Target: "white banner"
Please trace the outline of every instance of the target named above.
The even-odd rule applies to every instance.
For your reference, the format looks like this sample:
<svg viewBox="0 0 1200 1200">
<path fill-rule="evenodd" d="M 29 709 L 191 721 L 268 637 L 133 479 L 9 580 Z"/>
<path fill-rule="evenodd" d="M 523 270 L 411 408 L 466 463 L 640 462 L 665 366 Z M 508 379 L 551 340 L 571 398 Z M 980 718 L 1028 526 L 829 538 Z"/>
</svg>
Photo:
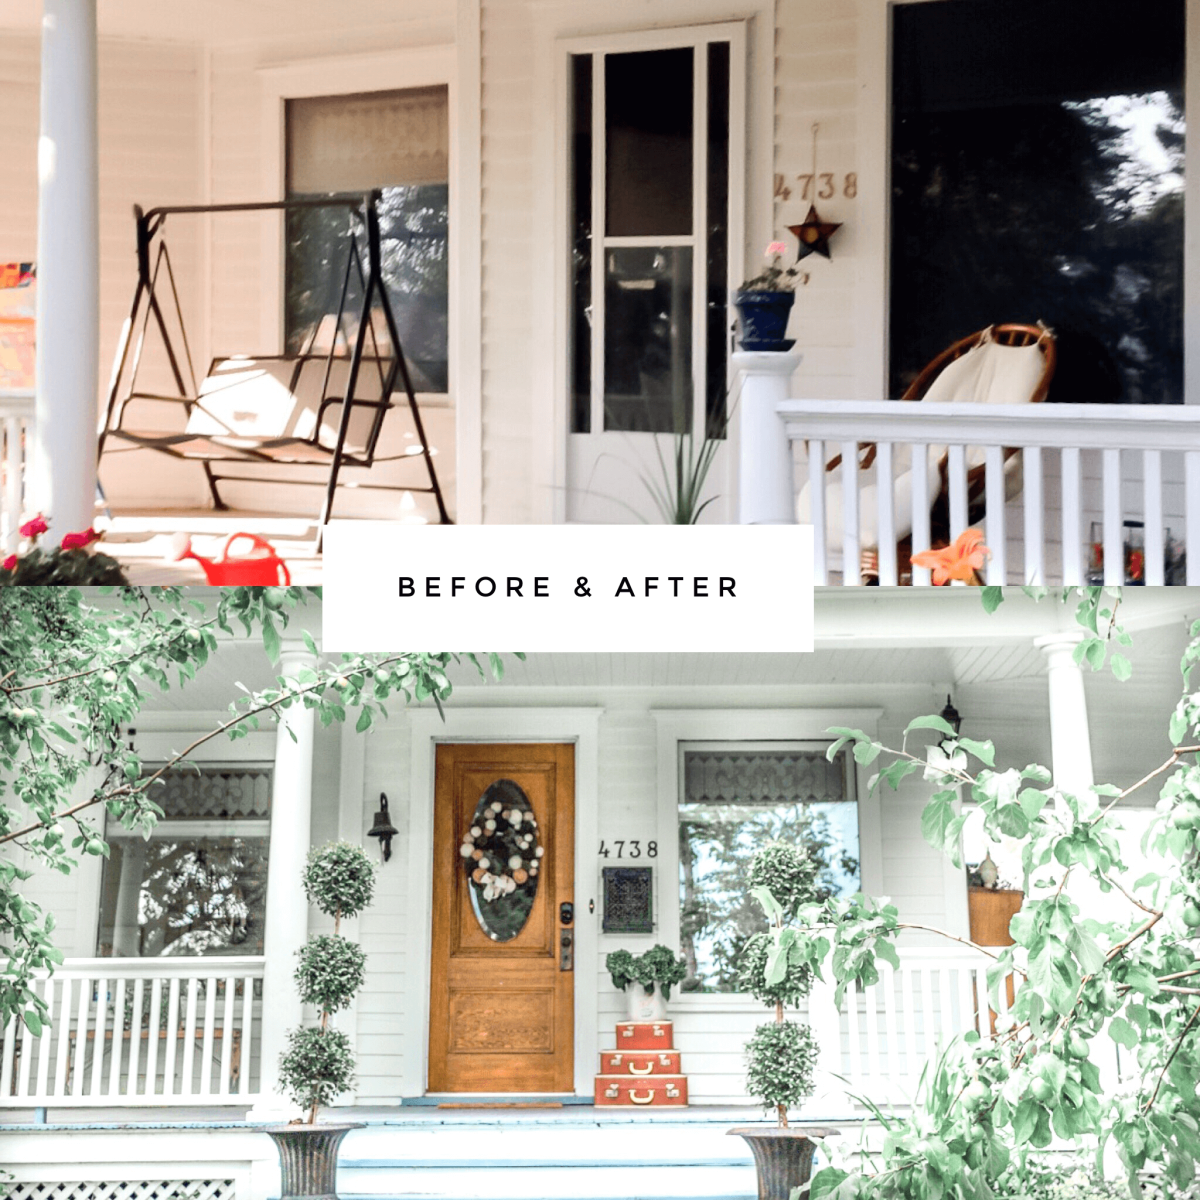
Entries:
<svg viewBox="0 0 1200 1200">
<path fill-rule="evenodd" d="M 420 526 L 395 523 L 334 521 L 328 525 L 324 542 L 324 647 L 333 652 L 490 650 L 502 652 L 764 652 L 804 652 L 813 650 L 813 532 L 808 526 Z"/>
</svg>

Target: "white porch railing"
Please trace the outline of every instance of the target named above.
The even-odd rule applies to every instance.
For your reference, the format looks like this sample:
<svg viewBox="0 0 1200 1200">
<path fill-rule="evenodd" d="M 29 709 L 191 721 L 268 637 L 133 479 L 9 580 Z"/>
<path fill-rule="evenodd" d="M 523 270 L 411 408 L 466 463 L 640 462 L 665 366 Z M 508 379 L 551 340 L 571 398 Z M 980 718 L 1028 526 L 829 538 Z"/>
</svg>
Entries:
<svg viewBox="0 0 1200 1200">
<path fill-rule="evenodd" d="M 0 1108 L 229 1104 L 250 1107 L 260 1091 L 261 999 L 263 957 L 237 957 L 122 959 L 72 959 L 36 985 L 52 1016 L 52 1024 L 37 1037 L 11 1020 L 4 1033 L 0 1070 Z"/>
<path fill-rule="evenodd" d="M 1200 406 L 993 405 L 783 399 L 779 373 L 760 376 L 748 370 L 741 401 L 740 520 L 755 522 L 794 523 L 798 490 L 805 486 L 814 529 L 815 583 L 858 583 L 861 552 L 877 541 L 880 584 L 898 583 L 897 532 L 911 529 L 913 552 L 929 548 L 932 492 L 924 464 L 946 454 L 951 539 L 968 526 L 968 467 L 973 460 L 986 463 L 983 530 L 992 555 L 986 571 L 987 583 L 1087 583 L 1091 525 L 1101 533 L 1103 583 L 1125 583 L 1127 520 L 1141 522 L 1144 545 L 1144 581 L 1151 585 L 1165 583 L 1167 538 L 1186 553 L 1186 583 L 1200 585 Z M 1019 450 L 1023 476 L 1018 494 L 1006 498 L 1005 448 Z M 873 442 L 879 447 L 868 477 L 859 469 L 858 445 Z M 899 487 L 899 461 L 911 458 L 911 482 Z M 863 537 L 864 493 L 869 497 L 869 523 L 878 533 Z M 824 465 L 841 454 L 841 466 L 831 482 Z M 911 582 L 929 584 L 929 571 L 916 568 Z"/>
<path fill-rule="evenodd" d="M 32 451 L 34 408 L 34 394 L 32 390 L 0 389 L 0 548 L 5 556 L 15 552 L 19 538 L 18 532 L 25 501 L 29 457 Z"/>
</svg>

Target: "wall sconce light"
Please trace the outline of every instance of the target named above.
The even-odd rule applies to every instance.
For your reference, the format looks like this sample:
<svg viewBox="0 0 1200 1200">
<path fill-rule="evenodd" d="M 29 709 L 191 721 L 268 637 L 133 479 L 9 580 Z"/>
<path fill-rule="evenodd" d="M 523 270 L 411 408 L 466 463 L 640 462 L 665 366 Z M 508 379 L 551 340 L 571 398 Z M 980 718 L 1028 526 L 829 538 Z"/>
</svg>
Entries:
<svg viewBox="0 0 1200 1200">
<path fill-rule="evenodd" d="M 367 836 L 379 838 L 381 847 L 382 861 L 386 863 L 391 858 L 391 840 L 399 831 L 391 824 L 388 801 L 386 794 L 380 793 L 380 808 L 375 815 L 373 824 Z"/>
<path fill-rule="evenodd" d="M 940 716 L 945 722 L 951 726 L 954 732 L 954 736 L 957 737 L 960 731 L 963 719 L 961 715 L 951 702 L 951 697 L 948 693 L 945 707 L 941 711 Z M 942 742 L 950 739 L 946 737 L 943 737 Z"/>
</svg>

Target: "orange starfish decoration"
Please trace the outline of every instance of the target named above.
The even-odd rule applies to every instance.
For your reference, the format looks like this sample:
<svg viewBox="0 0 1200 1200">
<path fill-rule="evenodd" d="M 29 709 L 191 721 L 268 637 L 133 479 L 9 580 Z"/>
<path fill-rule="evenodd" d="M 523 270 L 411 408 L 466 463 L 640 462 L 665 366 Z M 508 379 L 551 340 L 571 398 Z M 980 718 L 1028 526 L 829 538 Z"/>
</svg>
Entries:
<svg viewBox="0 0 1200 1200">
<path fill-rule="evenodd" d="M 952 580 L 958 580 L 968 583 L 983 583 L 978 573 L 992 553 L 983 542 L 984 534 L 980 529 L 968 528 L 948 547 L 918 552 L 912 556 L 912 564 L 931 569 L 934 585 L 943 585 Z"/>
</svg>

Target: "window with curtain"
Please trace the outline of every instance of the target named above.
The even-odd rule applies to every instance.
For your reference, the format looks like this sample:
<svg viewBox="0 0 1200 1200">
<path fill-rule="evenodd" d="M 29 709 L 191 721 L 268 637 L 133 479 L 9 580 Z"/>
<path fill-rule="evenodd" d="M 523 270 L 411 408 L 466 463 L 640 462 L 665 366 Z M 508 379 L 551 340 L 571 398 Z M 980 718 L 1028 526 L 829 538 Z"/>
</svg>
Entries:
<svg viewBox="0 0 1200 1200">
<path fill-rule="evenodd" d="M 735 992 L 738 958 L 749 936 L 767 928 L 760 906 L 747 892 L 746 876 L 751 860 L 763 845 L 776 839 L 805 847 L 818 864 L 819 897 L 851 894 L 860 888 L 858 813 L 852 765 L 844 752 L 828 762 L 824 746 L 785 746 L 767 743 L 737 743 L 682 746 L 681 794 L 679 800 L 680 927 L 681 951 L 689 966 L 683 990 L 701 992 Z"/>
<path fill-rule="evenodd" d="M 449 153 L 448 88 L 443 85 L 385 92 L 292 99 L 286 102 L 286 161 L 288 198 L 307 198 L 334 194 L 357 197 L 375 188 L 381 189 L 380 220 L 383 277 L 416 391 L 441 394 L 448 391 L 448 247 Z M 316 209 L 289 214 L 287 225 L 285 332 L 288 351 L 294 353 L 312 341 L 326 350 L 345 274 L 352 217 L 342 209 Z M 356 303 L 361 291 L 352 285 L 349 298 Z"/>
<path fill-rule="evenodd" d="M 265 951 L 263 937 L 268 860 L 272 771 L 268 768 L 207 768 L 169 771 L 150 793 L 164 814 L 147 840 L 110 819 L 105 833 L 112 850 L 104 865 L 97 953 L 105 957 L 151 957 L 165 955 L 260 955 Z"/>
<path fill-rule="evenodd" d="M 1186 40 L 1183 0 L 1146 0 L 1132 9 L 1120 0 L 989 0 L 985 3 L 934 0 L 893 6 L 893 65 L 890 355 L 892 395 L 899 395 L 923 366 L 954 340 L 995 322 L 1044 320 L 1058 335 L 1058 367 L 1048 399 L 1062 402 L 1179 403 L 1183 397 L 1184 72 Z"/>
</svg>

